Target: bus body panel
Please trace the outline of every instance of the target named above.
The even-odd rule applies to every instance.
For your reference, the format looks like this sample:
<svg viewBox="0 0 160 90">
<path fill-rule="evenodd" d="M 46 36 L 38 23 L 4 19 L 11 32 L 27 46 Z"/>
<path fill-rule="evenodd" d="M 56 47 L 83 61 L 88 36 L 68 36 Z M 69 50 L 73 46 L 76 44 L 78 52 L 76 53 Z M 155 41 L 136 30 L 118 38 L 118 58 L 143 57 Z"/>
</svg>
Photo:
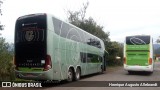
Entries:
<svg viewBox="0 0 160 90">
<path fill-rule="evenodd" d="M 132 66 L 128 65 L 124 65 L 124 69 L 128 71 L 146 71 L 153 72 L 153 65 L 145 66 L 135 66 L 137 65 L 134 66 L 130 65 Z"/>
<path fill-rule="evenodd" d="M 136 35 L 134 36 L 130 36 L 126 37 L 125 43 L 124 46 L 124 58 L 125 60 L 124 65 L 124 69 L 128 71 L 146 71 L 153 72 L 154 61 L 153 58 L 153 42 L 150 36 L 148 35 Z M 151 61 L 151 65 L 150 63 Z"/>
<path fill-rule="evenodd" d="M 143 66 L 147 66 L 150 64 L 148 63 L 149 55 L 150 55 L 149 52 L 142 52 L 138 51 L 140 52 L 136 51 L 138 52 L 127 52 L 127 56 L 126 54 L 127 59 L 126 57 L 127 61 L 126 64 L 129 65 L 136 65 Z"/>
<path fill-rule="evenodd" d="M 70 67 L 74 68 L 74 74 L 76 71 L 77 67 L 80 67 L 81 69 L 81 76 L 90 74 L 94 73 L 99 72 L 101 71 L 101 67 L 104 53 L 104 49 L 105 50 L 103 41 L 96 37 L 72 25 L 68 23 L 62 21 L 48 14 L 44 14 L 46 15 L 46 48 L 44 47 L 46 50 L 46 56 L 50 56 L 51 60 L 50 64 L 51 62 L 50 69 L 46 71 L 44 71 L 45 64 L 37 71 L 35 69 L 34 73 L 33 70 L 27 69 L 25 69 L 29 67 L 22 68 L 17 69 L 19 70 L 15 70 L 16 74 L 19 78 L 25 79 L 42 80 L 64 80 L 68 78 L 68 71 Z M 30 67 L 32 69 L 34 69 L 34 67 Z M 32 17 L 32 15 L 28 16 L 31 17 Z M 17 54 L 16 51 L 15 54 Z M 93 46 L 96 45 L 98 46 Z M 18 63 L 20 62 L 15 62 Z"/>
<path fill-rule="evenodd" d="M 30 80 L 51 80 L 56 77 L 55 76 L 55 74 L 53 78 L 53 71 L 52 70 L 46 71 L 41 72 L 43 71 L 40 72 L 35 72 L 31 71 L 33 72 L 19 71 L 15 70 L 16 77 L 18 78 Z M 59 80 L 58 78 L 57 80 Z M 57 75 L 57 77 L 58 77 L 58 76 Z M 55 78 L 55 80 L 56 80 L 56 79 Z"/>
</svg>

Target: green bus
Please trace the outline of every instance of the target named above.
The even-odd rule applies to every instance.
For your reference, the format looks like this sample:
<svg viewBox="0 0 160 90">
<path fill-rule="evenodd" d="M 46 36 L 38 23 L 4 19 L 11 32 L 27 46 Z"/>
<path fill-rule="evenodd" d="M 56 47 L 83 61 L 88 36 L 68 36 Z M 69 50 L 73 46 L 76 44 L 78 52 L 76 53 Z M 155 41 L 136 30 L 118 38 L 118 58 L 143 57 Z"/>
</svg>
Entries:
<svg viewBox="0 0 160 90">
<path fill-rule="evenodd" d="M 132 36 L 127 36 L 124 43 L 124 69 L 128 71 L 130 73 L 132 73 L 134 71 L 140 71 L 153 72 L 154 68 L 153 47 L 153 40 L 150 35 L 136 35 Z"/>
<path fill-rule="evenodd" d="M 75 80 L 79 80 L 81 76 L 82 76 L 94 73 L 101 72 L 105 71 L 105 67 L 106 63 L 104 56 L 105 49 L 103 41 L 97 37 L 71 24 L 65 22 L 49 14 L 41 13 L 39 14 L 32 14 L 19 17 L 16 22 L 15 29 L 15 53 L 14 57 L 15 73 L 17 78 L 32 80 L 59 80 L 57 81 L 66 80 L 71 81 Z"/>
</svg>

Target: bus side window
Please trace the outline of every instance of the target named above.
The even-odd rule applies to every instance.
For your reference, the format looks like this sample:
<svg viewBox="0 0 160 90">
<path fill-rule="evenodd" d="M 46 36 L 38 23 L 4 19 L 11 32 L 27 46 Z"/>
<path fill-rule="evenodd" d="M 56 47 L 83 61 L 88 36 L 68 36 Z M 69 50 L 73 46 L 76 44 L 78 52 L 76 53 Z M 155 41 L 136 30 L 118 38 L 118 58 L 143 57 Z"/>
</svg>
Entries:
<svg viewBox="0 0 160 90">
<path fill-rule="evenodd" d="M 101 57 L 100 59 L 99 56 L 95 54 L 87 54 L 87 62 L 95 63 L 100 62 Z"/>
<path fill-rule="evenodd" d="M 99 42 L 97 39 L 96 44 L 97 49 L 98 48 L 101 48 L 100 40 Z"/>
<path fill-rule="evenodd" d="M 86 63 L 87 59 L 87 54 L 82 52 L 80 54 L 80 58 L 82 63 Z"/>
<path fill-rule="evenodd" d="M 53 17 L 52 19 L 54 28 L 55 33 L 58 35 L 60 35 L 60 31 L 62 22 L 59 20 Z"/>
<path fill-rule="evenodd" d="M 87 61 L 88 63 L 91 62 L 91 61 L 93 57 L 91 56 L 93 55 L 88 53 L 87 56 Z"/>
</svg>

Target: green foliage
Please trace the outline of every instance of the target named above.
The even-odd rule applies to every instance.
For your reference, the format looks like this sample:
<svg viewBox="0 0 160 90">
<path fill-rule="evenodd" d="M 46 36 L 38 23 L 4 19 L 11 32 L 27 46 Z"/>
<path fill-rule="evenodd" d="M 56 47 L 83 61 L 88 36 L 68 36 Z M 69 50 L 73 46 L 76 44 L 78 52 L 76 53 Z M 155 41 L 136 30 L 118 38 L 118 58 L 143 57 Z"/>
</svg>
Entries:
<svg viewBox="0 0 160 90">
<path fill-rule="evenodd" d="M 14 80 L 15 79 L 13 69 L 13 65 L 12 61 L 13 55 L 13 49 L 11 49 L 12 47 L 10 45 L 14 46 L 13 45 L 13 44 L 6 43 L 4 38 L 0 37 L 0 81 L 10 80 Z M 2 12 L 1 7 L 3 3 L 3 0 L 0 0 L 0 16 L 2 16 Z M 0 22 L 0 30 L 4 30 L 4 25 L 1 24 L 1 20 Z M 1 36 L 1 32 L 0 34 Z"/>
<path fill-rule="evenodd" d="M 9 51 L 10 45 L 9 43 L 6 43 L 4 38 L 0 37 L 0 81 L 11 80 L 15 79 L 14 78 L 13 65 L 12 61 L 13 55 L 13 51 Z"/>
<path fill-rule="evenodd" d="M 123 44 L 122 43 L 114 42 L 109 42 L 106 46 L 105 44 L 106 48 L 105 46 L 106 50 L 110 53 L 109 54 L 107 58 L 107 65 L 110 66 L 123 65 Z M 116 60 L 117 55 L 118 57 L 122 57 L 121 58 L 120 60 Z"/>
</svg>

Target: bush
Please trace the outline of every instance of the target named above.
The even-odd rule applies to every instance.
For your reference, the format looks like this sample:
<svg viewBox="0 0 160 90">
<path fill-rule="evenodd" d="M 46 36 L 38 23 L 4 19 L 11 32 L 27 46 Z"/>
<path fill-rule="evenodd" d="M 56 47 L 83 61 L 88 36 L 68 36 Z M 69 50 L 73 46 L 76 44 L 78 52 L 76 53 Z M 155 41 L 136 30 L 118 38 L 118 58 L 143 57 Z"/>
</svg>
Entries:
<svg viewBox="0 0 160 90">
<path fill-rule="evenodd" d="M 109 54 L 109 55 L 106 56 L 107 64 L 107 66 L 122 66 L 123 64 L 123 44 L 116 42 L 110 42 L 106 44 L 106 48 Z M 118 56 L 122 58 L 120 60 L 116 60 L 116 56 Z"/>
<path fill-rule="evenodd" d="M 13 57 L 13 51 L 9 51 L 10 45 L 9 43 L 6 43 L 4 38 L 0 37 L 0 81 L 13 80 L 15 79 L 14 73 L 13 70 L 14 72 L 13 67 L 12 59 Z"/>
</svg>

